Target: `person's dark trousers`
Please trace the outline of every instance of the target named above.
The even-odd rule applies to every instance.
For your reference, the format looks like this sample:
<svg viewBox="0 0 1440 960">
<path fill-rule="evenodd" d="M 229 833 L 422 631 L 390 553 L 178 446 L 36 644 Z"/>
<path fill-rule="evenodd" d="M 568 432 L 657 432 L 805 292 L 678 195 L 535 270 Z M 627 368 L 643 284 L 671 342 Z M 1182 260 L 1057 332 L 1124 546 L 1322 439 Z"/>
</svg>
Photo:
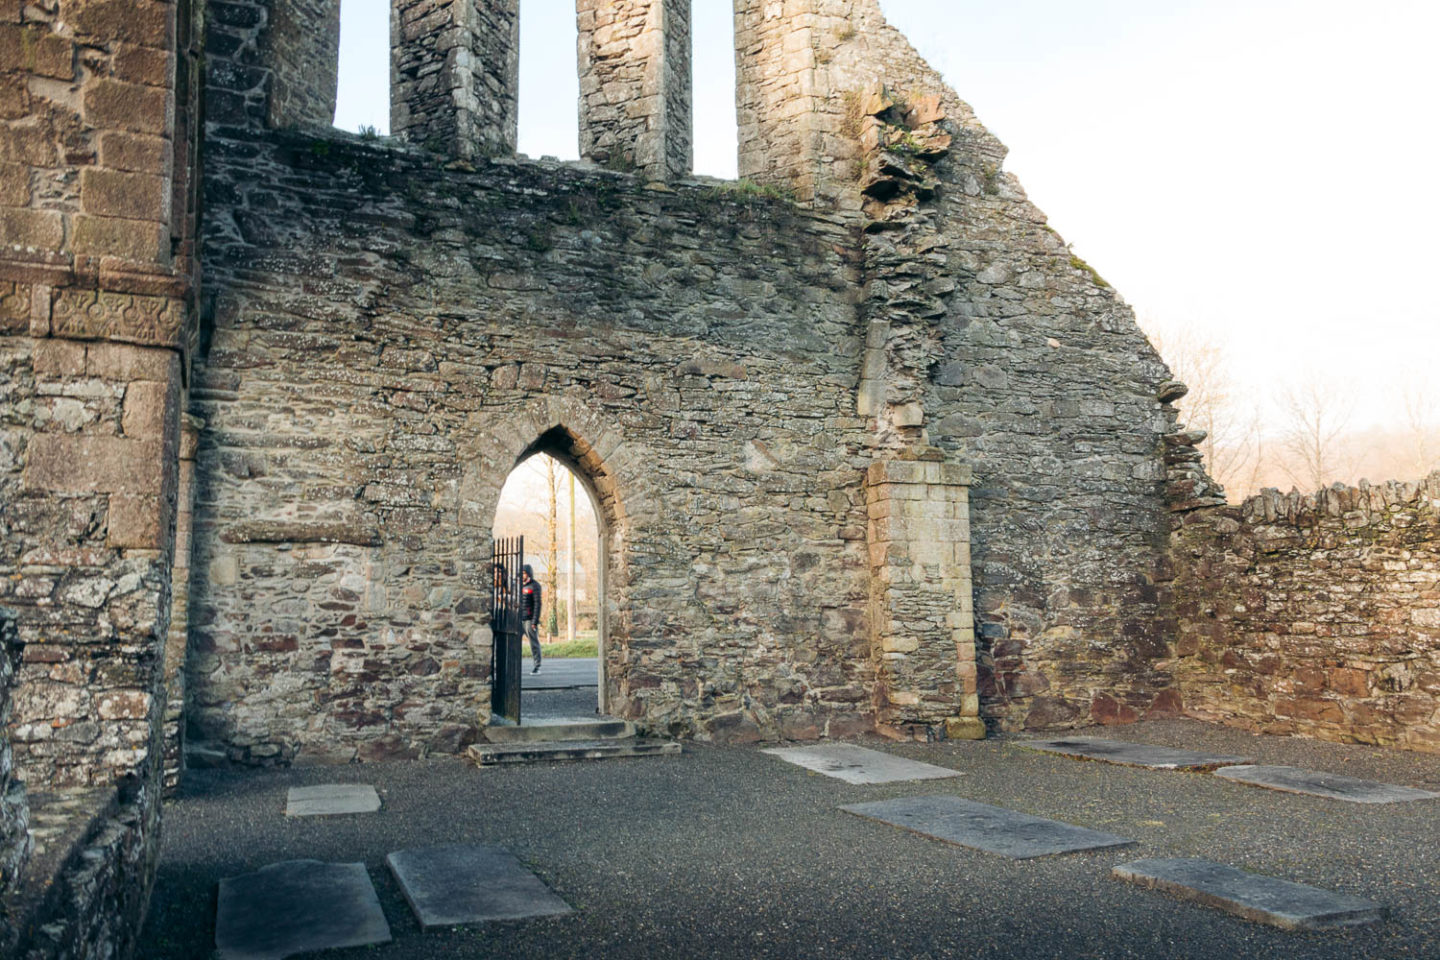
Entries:
<svg viewBox="0 0 1440 960">
<path fill-rule="evenodd" d="M 526 621 L 524 627 L 524 634 L 528 639 L 533 660 L 533 672 L 539 672 L 541 665 L 542 655 L 538 632 L 538 623 L 531 621 Z"/>
</svg>

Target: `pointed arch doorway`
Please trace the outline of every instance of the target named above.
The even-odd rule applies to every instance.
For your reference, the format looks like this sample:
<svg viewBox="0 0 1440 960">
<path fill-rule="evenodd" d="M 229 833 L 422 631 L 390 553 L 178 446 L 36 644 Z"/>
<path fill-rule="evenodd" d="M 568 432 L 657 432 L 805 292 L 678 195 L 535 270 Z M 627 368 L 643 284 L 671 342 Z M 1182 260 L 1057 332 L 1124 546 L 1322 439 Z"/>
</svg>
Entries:
<svg viewBox="0 0 1440 960">
<path fill-rule="evenodd" d="M 609 576 L 613 504 L 601 492 L 580 451 L 584 444 L 562 427 L 548 431 L 518 457 L 502 488 L 491 531 L 494 544 L 511 544 L 523 537 L 523 556 L 514 559 L 530 569 L 539 590 L 539 622 L 533 633 L 540 651 L 537 672 L 534 646 L 528 635 L 518 644 L 496 643 L 492 678 L 518 675 L 521 681 L 518 703 L 512 705 L 492 683 L 492 724 L 531 720 L 590 719 L 607 713 L 606 654 L 608 647 L 607 583 Z"/>
</svg>

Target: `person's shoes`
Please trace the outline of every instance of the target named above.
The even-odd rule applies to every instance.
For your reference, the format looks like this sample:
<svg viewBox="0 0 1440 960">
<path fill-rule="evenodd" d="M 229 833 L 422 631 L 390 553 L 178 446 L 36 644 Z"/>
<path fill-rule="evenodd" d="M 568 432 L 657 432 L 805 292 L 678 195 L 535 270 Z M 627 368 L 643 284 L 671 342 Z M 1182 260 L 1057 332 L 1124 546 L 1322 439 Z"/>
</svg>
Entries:
<svg viewBox="0 0 1440 960">
<path fill-rule="evenodd" d="M 538 674 L 541 670 L 540 666 L 537 665 L 532 668 L 532 674 Z"/>
</svg>

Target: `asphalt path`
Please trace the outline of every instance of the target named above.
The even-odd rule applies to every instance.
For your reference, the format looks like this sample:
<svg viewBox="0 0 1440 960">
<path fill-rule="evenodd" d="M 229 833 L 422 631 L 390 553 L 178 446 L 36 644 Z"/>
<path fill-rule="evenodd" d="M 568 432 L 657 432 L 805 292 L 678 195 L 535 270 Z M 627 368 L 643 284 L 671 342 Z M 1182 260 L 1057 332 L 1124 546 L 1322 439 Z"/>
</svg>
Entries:
<svg viewBox="0 0 1440 960">
<path fill-rule="evenodd" d="M 522 677 L 522 690 L 540 690 L 582 687 L 596 687 L 598 683 L 598 662 L 596 658 L 547 659 L 542 661 L 541 671 L 537 674 L 531 672 L 531 660 L 526 652 Z"/>
<path fill-rule="evenodd" d="M 389 945 L 324 953 L 333 959 L 428 960 L 435 958 L 1164 958 L 1337 958 L 1440 957 L 1440 800 L 1373 807 L 1270 791 L 1198 774 L 1119 767 L 1023 750 L 1010 738 L 974 743 L 866 745 L 963 772 L 955 779 L 867 786 L 847 784 L 782 762 L 751 746 L 689 745 L 680 757 L 476 769 L 455 759 L 246 772 L 195 771 L 165 809 L 164 843 L 150 915 L 136 956 L 152 960 L 211 957 L 217 881 L 293 857 L 366 864 L 396 938 Z M 422 932 L 383 863 L 391 850 L 455 842 L 502 844 L 577 910 L 560 917 Z M 1393 917 L 1374 926 L 1315 933 L 1283 932 L 1111 879 L 1113 865 L 1148 857 L 1198 857 L 1380 901 Z M 929 794 L 949 794 L 1127 836 L 1134 847 L 1013 862 L 942 843 L 840 812 L 841 804 Z M 1260 736 L 1186 721 L 1166 721 L 1087 733 L 1196 750 L 1254 755 L 1258 762 L 1323 769 L 1430 789 L 1440 788 L 1440 757 L 1371 748 Z M 384 803 L 376 814 L 288 821 L 283 814 L 288 787 L 335 782 L 373 783 Z"/>
</svg>

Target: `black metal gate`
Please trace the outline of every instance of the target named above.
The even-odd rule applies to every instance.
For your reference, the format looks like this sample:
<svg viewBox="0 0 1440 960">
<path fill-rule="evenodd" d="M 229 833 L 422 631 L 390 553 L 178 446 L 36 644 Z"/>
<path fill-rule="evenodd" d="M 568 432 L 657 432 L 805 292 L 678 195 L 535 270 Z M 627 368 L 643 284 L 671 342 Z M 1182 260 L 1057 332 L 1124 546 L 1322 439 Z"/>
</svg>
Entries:
<svg viewBox="0 0 1440 960">
<path fill-rule="evenodd" d="M 521 584 L 521 568 L 524 561 L 523 537 L 496 540 L 493 547 L 492 564 L 492 626 L 493 644 L 492 667 L 492 715 L 520 724 L 521 700 L 523 622 Z"/>
</svg>

